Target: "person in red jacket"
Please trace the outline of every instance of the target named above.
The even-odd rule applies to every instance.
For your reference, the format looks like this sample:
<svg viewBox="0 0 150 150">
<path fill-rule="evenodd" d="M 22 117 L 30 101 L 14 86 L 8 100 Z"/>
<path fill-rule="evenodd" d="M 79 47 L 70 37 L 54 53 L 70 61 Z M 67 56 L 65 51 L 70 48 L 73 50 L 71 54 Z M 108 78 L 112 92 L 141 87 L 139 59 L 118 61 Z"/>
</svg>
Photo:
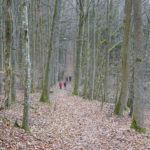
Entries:
<svg viewBox="0 0 150 150">
<path fill-rule="evenodd" d="M 60 89 L 62 89 L 62 82 L 60 80 L 59 85 Z"/>
</svg>

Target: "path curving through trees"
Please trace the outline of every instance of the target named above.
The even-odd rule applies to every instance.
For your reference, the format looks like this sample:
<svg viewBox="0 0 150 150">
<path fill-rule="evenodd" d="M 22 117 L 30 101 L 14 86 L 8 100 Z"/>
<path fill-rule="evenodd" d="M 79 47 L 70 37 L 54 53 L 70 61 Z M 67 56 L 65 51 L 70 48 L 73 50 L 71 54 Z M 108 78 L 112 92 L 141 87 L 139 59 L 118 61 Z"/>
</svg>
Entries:
<svg viewBox="0 0 150 150">
<path fill-rule="evenodd" d="M 23 106 L 19 103 L 13 105 L 11 109 L 6 111 L 5 114 L 7 121 L 0 121 L 1 126 L 0 131 L 3 134 L 0 134 L 0 145 L 2 145 L 13 150 L 27 149 L 28 150 L 40 149 L 47 150 L 123 150 L 131 149 L 142 150 L 146 150 L 146 148 L 150 148 L 150 134 L 140 134 L 134 131 L 129 128 L 130 124 L 130 118 L 126 115 L 123 117 L 118 117 L 112 114 L 113 108 L 113 104 L 105 104 L 102 112 L 100 109 L 101 103 L 98 101 L 94 101 L 84 100 L 81 98 L 76 96 L 72 96 L 68 90 L 63 90 L 55 89 L 55 90 L 51 97 L 53 104 L 45 104 L 39 102 L 39 93 L 32 94 L 32 107 L 30 111 L 32 118 L 30 121 L 31 129 L 31 133 L 26 133 L 21 129 L 13 127 L 11 122 L 15 121 L 16 118 L 20 119 L 22 114 L 22 108 Z M 21 99 L 22 93 L 17 97 Z"/>
</svg>

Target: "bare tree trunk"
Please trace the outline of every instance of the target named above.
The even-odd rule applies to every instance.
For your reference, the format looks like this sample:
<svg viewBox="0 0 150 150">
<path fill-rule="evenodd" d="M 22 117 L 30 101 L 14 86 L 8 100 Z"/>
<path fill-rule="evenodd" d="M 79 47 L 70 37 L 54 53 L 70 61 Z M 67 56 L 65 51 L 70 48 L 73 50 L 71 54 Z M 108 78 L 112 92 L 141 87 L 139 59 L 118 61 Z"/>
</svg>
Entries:
<svg viewBox="0 0 150 150">
<path fill-rule="evenodd" d="M 50 69 L 51 55 L 53 44 L 52 45 L 53 41 L 54 31 L 56 20 L 57 15 L 58 11 L 57 13 L 58 0 L 55 0 L 54 12 L 53 17 L 51 31 L 51 35 L 49 43 L 49 46 L 48 55 L 46 67 L 44 79 L 42 92 L 40 100 L 42 102 L 49 102 L 49 86 L 50 82 L 49 84 Z"/>
<path fill-rule="evenodd" d="M 79 19 L 78 28 L 78 32 L 76 42 L 76 58 L 75 63 L 74 78 L 74 82 L 73 93 L 74 95 L 78 95 L 79 89 L 79 84 L 80 68 L 80 57 L 82 45 L 81 36 L 82 38 L 84 23 L 84 9 L 83 11 L 84 1 L 82 0 L 83 1 L 79 0 Z"/>
<path fill-rule="evenodd" d="M 87 19 L 87 29 L 86 27 L 88 39 L 87 40 L 87 45 L 85 53 L 85 59 L 86 63 L 85 74 L 84 72 L 85 76 L 84 82 L 83 95 L 86 99 L 87 98 L 89 94 L 89 90 L 88 92 L 89 88 L 89 85 L 88 87 L 89 83 L 89 71 L 90 67 L 89 56 L 90 51 L 89 53 L 90 47 L 90 37 L 89 39 L 90 33 L 90 14 L 88 11 L 87 14 L 88 12 L 87 16 L 88 14 Z M 88 10 L 89 0 L 87 3 L 87 6 L 86 6 Z"/>
<path fill-rule="evenodd" d="M 11 16 L 11 10 L 12 0 L 6 0 L 4 1 L 5 5 L 5 32 L 6 43 L 5 54 L 5 73 L 6 71 L 5 78 L 5 83 L 4 87 L 5 93 L 5 106 L 8 107 L 10 106 L 11 102 L 11 71 L 12 71 L 10 63 L 11 57 L 11 42 L 12 38 L 11 23 L 12 25 Z"/>
<path fill-rule="evenodd" d="M 127 103 L 128 87 L 128 71 L 129 73 L 128 66 L 128 56 L 129 42 L 130 32 L 131 20 L 132 4 L 132 0 L 126 0 L 125 3 L 125 9 L 124 13 L 125 11 L 124 27 L 124 34 L 122 48 L 122 67 L 121 74 L 122 72 L 121 81 L 121 90 L 120 94 L 119 99 L 116 103 L 114 113 L 120 115 L 124 114 L 123 113 L 124 108 L 126 103 Z"/>
<path fill-rule="evenodd" d="M 95 79 L 96 71 L 96 14 L 95 10 L 96 12 L 95 7 L 95 3 L 97 2 L 92 2 L 94 3 L 92 7 L 94 8 L 92 8 L 93 10 L 92 14 L 93 12 L 93 56 L 92 60 L 93 58 L 92 67 L 93 65 L 92 69 L 93 67 L 92 80 L 92 88 L 91 95 L 91 99 L 94 99 L 95 83 Z"/>
<path fill-rule="evenodd" d="M 30 48 L 29 33 L 28 34 L 29 29 L 28 24 L 29 26 L 28 21 L 28 15 L 29 1 L 27 0 L 25 0 L 23 12 L 23 18 L 24 34 L 24 44 L 25 60 L 25 75 L 24 96 L 24 104 L 23 117 L 22 128 L 26 130 L 27 131 L 29 131 L 29 117 L 30 119 L 29 115 L 30 99 L 31 83 L 31 71 L 30 54 Z"/>
<path fill-rule="evenodd" d="M 134 66 L 132 66 L 131 74 L 131 78 L 129 84 L 129 95 L 127 105 L 130 109 L 129 117 L 130 116 L 132 116 L 133 112 L 133 107 L 134 93 Z M 132 63 L 132 65 L 133 65 L 133 64 Z"/>
<path fill-rule="evenodd" d="M 16 101 L 16 53 L 17 47 L 17 43 L 16 39 L 17 41 L 17 35 L 16 37 L 17 28 L 16 26 L 17 24 L 15 10 L 15 3 L 13 3 L 13 15 L 12 19 L 13 25 L 13 30 L 12 39 L 13 37 L 12 41 L 12 45 L 11 58 L 12 71 L 11 82 L 11 101 Z"/>
<path fill-rule="evenodd" d="M 55 71 L 54 77 L 55 75 L 55 81 L 52 82 L 56 84 L 59 79 L 58 77 L 59 75 L 59 56 L 60 42 L 60 38 L 61 24 L 60 20 L 61 18 L 61 2 L 62 4 L 61 0 L 58 0 L 57 8 L 57 12 L 56 23 L 54 31 L 55 33 L 54 32 L 55 41 L 54 39 L 55 44 L 54 49 L 55 49 L 54 54 L 55 58 L 54 56 L 55 60 L 53 61 L 54 65 Z"/>
<path fill-rule="evenodd" d="M 3 13 L 2 8 L 2 6 L 0 6 L 0 15 L 1 13 L 0 18 L 0 34 L 1 38 L 0 43 L 1 41 L 0 48 L 0 71 L 1 71 L 3 71 L 3 56 L 4 58 L 3 53 L 3 45 L 2 41 L 3 37 L 3 18 L 2 11 Z M 2 83 L 3 79 L 2 81 L 3 75 L 3 73 L 1 72 L 0 75 L 0 95 L 2 93 L 3 89 L 3 81 Z"/>
<path fill-rule="evenodd" d="M 134 21 L 134 47 L 135 45 L 134 52 L 134 93 L 133 108 L 133 112 L 131 128 L 132 128 L 140 132 L 144 132 L 145 134 L 145 129 L 143 128 L 144 124 L 144 86 L 144 65 L 144 56 L 145 54 L 143 44 L 143 37 L 142 20 L 142 0 L 133 0 L 133 7 L 134 15 L 133 13 Z"/>
<path fill-rule="evenodd" d="M 109 76 L 109 54 L 110 56 L 109 52 L 110 38 L 110 25 L 111 19 L 110 21 L 111 17 L 110 18 L 111 14 L 111 10 L 112 0 L 107 0 L 107 15 L 106 19 L 107 33 L 106 32 L 107 36 L 107 43 L 105 55 L 105 71 L 104 86 L 104 96 L 103 101 L 108 101 L 108 90 Z"/>
<path fill-rule="evenodd" d="M 16 62 L 15 55 L 16 57 L 15 53 L 16 55 L 16 51 L 14 48 L 11 53 L 11 58 L 12 70 L 11 83 L 11 101 L 16 101 L 16 77 L 15 73 L 16 67 Z"/>
</svg>

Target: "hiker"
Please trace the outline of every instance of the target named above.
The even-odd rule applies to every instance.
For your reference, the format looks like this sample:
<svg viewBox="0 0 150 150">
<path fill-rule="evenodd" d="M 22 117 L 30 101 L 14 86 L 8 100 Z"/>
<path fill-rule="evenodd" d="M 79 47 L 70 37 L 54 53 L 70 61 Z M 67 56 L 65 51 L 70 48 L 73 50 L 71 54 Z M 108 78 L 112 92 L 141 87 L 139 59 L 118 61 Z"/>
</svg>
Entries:
<svg viewBox="0 0 150 150">
<path fill-rule="evenodd" d="M 62 89 L 62 82 L 60 80 L 59 84 L 59 88 Z"/>
<path fill-rule="evenodd" d="M 68 83 L 64 82 L 64 88 L 66 88 L 67 84 Z"/>
<path fill-rule="evenodd" d="M 69 76 L 69 80 L 71 83 L 72 78 L 73 77 Z"/>
</svg>

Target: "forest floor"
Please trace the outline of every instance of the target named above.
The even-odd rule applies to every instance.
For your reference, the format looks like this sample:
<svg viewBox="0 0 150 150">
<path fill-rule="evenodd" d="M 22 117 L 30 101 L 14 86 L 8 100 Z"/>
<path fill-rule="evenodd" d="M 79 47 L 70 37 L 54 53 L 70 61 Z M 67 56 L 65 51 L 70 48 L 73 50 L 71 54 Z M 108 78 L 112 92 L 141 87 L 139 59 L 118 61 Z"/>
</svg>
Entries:
<svg viewBox="0 0 150 150">
<path fill-rule="evenodd" d="M 23 93 L 18 92 L 17 102 L 13 104 L 9 110 L 0 111 L 0 150 L 41 150 L 150 150 L 150 110 L 146 110 L 145 117 L 145 123 L 147 130 L 147 134 L 141 134 L 135 131 L 130 129 L 131 120 L 128 116 L 127 111 L 123 117 L 119 117 L 113 114 L 114 105 L 110 103 L 105 103 L 102 112 L 101 109 L 101 103 L 98 101 L 94 101 L 84 100 L 77 96 L 72 96 L 68 90 L 62 90 L 56 89 L 51 96 L 52 104 L 47 104 L 39 102 L 40 93 L 32 94 L 32 106 L 30 110 L 31 119 L 30 122 L 31 132 L 27 133 L 22 129 L 12 126 L 17 118 L 21 124 L 23 104 L 22 106 L 21 101 L 23 98 Z"/>
</svg>

